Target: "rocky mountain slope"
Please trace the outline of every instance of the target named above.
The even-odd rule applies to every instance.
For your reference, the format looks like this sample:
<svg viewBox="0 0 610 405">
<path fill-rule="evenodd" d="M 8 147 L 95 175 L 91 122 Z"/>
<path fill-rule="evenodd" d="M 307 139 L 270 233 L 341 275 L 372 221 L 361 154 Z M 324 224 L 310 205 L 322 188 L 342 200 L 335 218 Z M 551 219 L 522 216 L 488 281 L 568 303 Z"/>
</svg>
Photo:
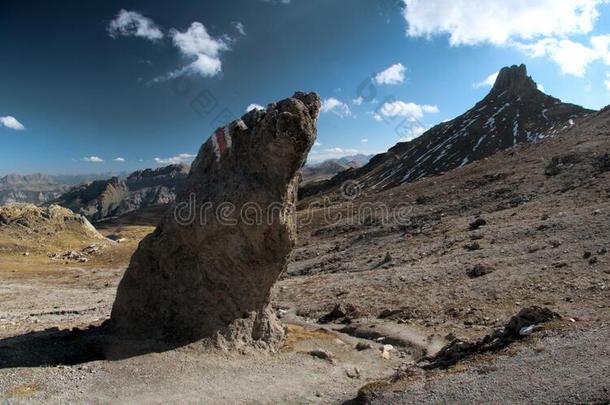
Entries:
<svg viewBox="0 0 610 405">
<path fill-rule="evenodd" d="M 139 209 L 161 204 L 168 204 L 174 201 L 178 190 L 182 187 L 190 169 L 187 165 L 172 165 L 156 169 L 147 169 L 134 172 L 125 178 L 113 177 L 111 179 L 94 181 L 88 184 L 75 187 L 59 197 L 52 203 L 66 207 L 83 215 L 93 221 L 98 221 L 109 217 L 118 216 Z"/>
<path fill-rule="evenodd" d="M 436 175 L 492 155 L 498 152 L 522 143 L 534 142 L 546 137 L 555 135 L 574 124 L 575 120 L 592 112 L 579 106 L 565 103 L 540 91 L 532 78 L 528 76 L 525 65 L 515 65 L 501 70 L 491 91 L 486 97 L 465 113 L 451 120 L 435 126 L 417 138 L 409 142 L 399 143 L 385 153 L 376 156 L 366 165 L 361 168 L 341 173 L 329 181 L 305 187 L 300 194 L 304 196 L 327 190 L 347 180 L 356 180 L 364 186 L 380 190 L 416 180 L 427 176 Z"/>
</svg>

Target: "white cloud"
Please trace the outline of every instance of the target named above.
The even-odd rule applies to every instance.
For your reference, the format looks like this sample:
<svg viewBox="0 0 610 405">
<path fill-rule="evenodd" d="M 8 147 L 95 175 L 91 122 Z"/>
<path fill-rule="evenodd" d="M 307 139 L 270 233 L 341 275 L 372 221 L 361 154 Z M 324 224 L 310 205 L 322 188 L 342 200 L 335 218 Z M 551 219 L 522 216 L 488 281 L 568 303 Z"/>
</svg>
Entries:
<svg viewBox="0 0 610 405">
<path fill-rule="evenodd" d="M 230 50 L 228 37 L 224 36 L 219 38 L 215 38 L 209 35 L 204 25 L 199 22 L 193 22 L 187 31 L 183 32 L 173 29 L 170 32 L 173 43 L 180 51 L 182 55 L 191 60 L 191 63 L 179 69 L 173 71 L 164 76 L 155 78 L 152 82 L 157 82 L 176 78 L 185 74 L 197 74 L 203 77 L 212 77 L 220 74 L 222 67 L 220 56 L 220 52 Z"/>
<path fill-rule="evenodd" d="M 610 67 L 610 35 L 594 36 L 590 38 L 590 45 L 572 40 L 567 37 L 588 34 L 592 31 L 599 16 L 598 7 L 609 0 L 491 0 L 485 1 L 459 0 L 403 0 L 405 4 L 404 16 L 407 23 L 407 35 L 417 37 L 430 37 L 436 35 L 448 35 L 451 46 L 488 43 L 516 48 L 530 57 L 546 57 L 559 65 L 562 72 L 582 77 L 591 62 L 602 59 Z"/>
<path fill-rule="evenodd" d="M 361 138 L 361 143 L 368 143 L 369 140 L 367 138 L 363 138 L 362 140 Z"/>
<path fill-rule="evenodd" d="M 254 103 L 251 104 L 247 106 L 249 107 L 246 108 L 246 112 L 249 112 L 255 109 L 260 110 L 266 110 L 264 109 L 266 108 L 261 105 Z"/>
<path fill-rule="evenodd" d="M 340 117 L 343 118 L 351 115 L 351 110 L 346 104 L 335 98 L 331 97 L 323 100 L 321 108 L 321 112 L 326 113 L 331 112 Z"/>
<path fill-rule="evenodd" d="M 363 101 L 363 97 L 360 96 L 352 100 L 352 104 L 357 106 L 362 105 Z"/>
<path fill-rule="evenodd" d="M 315 141 L 314 145 L 312 146 L 316 147 L 324 145 L 318 141 Z"/>
<path fill-rule="evenodd" d="M 232 23 L 233 25 L 240 35 L 245 36 L 246 36 L 246 32 L 243 23 L 239 22 L 240 21 L 236 21 Z"/>
<path fill-rule="evenodd" d="M 97 156 L 88 156 L 90 157 L 85 157 L 84 156 L 83 161 L 87 162 L 96 163 L 101 163 L 105 161 L 101 158 Z"/>
<path fill-rule="evenodd" d="M 120 157 L 116 157 L 118 158 L 113 159 L 113 161 L 121 163 L 126 161 L 125 158 Z"/>
<path fill-rule="evenodd" d="M 130 36 L 139 37 L 154 41 L 162 39 L 164 35 L 157 25 L 150 19 L 135 11 L 129 11 L 122 9 L 110 23 L 108 27 L 108 32 L 111 37 L 115 38 L 119 36 Z"/>
<path fill-rule="evenodd" d="M 381 72 L 376 75 L 374 79 L 377 84 L 382 85 L 391 85 L 400 84 L 404 82 L 405 76 L 405 67 L 401 63 L 397 63 L 392 65 L 388 68 Z"/>
<path fill-rule="evenodd" d="M 537 85 L 537 89 L 542 92 L 545 92 L 545 89 L 543 85 L 539 83 Z"/>
<path fill-rule="evenodd" d="M 601 56 L 597 51 L 582 44 L 567 39 L 545 38 L 531 44 L 516 44 L 515 46 L 531 57 L 548 57 L 559 65 L 563 73 L 575 75 L 581 77 L 583 76 L 588 65 Z"/>
<path fill-rule="evenodd" d="M 450 45 L 472 45 L 482 43 L 490 43 L 498 45 L 506 44 L 512 40 L 529 40 L 542 37 L 563 36 L 574 34 L 585 34 L 592 31 L 594 23 L 599 15 L 597 8 L 603 0 L 488 0 L 484 1 L 466 0 L 403 0 L 405 4 L 404 17 L 407 23 L 407 35 L 415 37 L 429 37 L 435 35 L 449 34 Z"/>
<path fill-rule="evenodd" d="M 171 164 L 190 163 L 195 157 L 196 156 L 191 154 L 185 153 L 183 153 L 176 156 L 165 158 L 161 158 L 155 157 L 154 160 L 157 164 Z"/>
<path fill-rule="evenodd" d="M 485 87 L 489 86 L 489 87 L 493 86 L 496 80 L 499 73 L 499 71 L 496 71 L 480 82 L 476 83 L 473 83 L 472 87 L 476 88 Z"/>
<path fill-rule="evenodd" d="M 610 91 L 610 72 L 606 72 L 606 80 L 604 82 L 605 85 L 608 90 Z"/>
<path fill-rule="evenodd" d="M 599 36 L 595 36 L 591 37 L 590 41 L 594 50 L 605 63 L 605 64 L 610 66 L 610 35 L 601 35 Z"/>
<path fill-rule="evenodd" d="M 17 130 L 25 130 L 25 129 L 24 125 L 19 122 L 15 117 L 11 116 L 4 116 L 0 117 L 0 127 L 3 126 L 10 129 Z"/>
<path fill-rule="evenodd" d="M 391 118 L 398 117 L 405 117 L 411 121 L 422 119 L 425 113 L 438 113 L 439 111 L 438 107 L 434 105 L 420 105 L 410 102 L 405 102 L 398 100 L 393 102 L 385 102 L 374 116 L 374 120 L 381 121 L 385 117 Z"/>
</svg>

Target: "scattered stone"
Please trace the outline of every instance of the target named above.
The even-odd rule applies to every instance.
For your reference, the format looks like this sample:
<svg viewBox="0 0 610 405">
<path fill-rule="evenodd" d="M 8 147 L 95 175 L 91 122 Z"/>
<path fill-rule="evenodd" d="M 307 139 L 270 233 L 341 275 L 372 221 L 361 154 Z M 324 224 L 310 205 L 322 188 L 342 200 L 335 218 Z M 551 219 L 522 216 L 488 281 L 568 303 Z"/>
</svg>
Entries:
<svg viewBox="0 0 610 405">
<path fill-rule="evenodd" d="M 598 262 L 598 258 L 594 256 L 590 258 L 588 262 L 591 265 L 593 265 L 597 263 Z"/>
<path fill-rule="evenodd" d="M 475 241 L 474 242 L 464 245 L 464 247 L 466 250 L 473 251 L 482 249 L 479 243 Z"/>
<path fill-rule="evenodd" d="M 249 346 L 273 351 L 280 347 L 285 337 L 285 331 L 271 307 L 271 289 L 285 269 L 296 239 L 296 196 L 300 177 L 299 172 L 316 137 L 316 126 L 321 104 L 318 94 L 297 92 L 293 97 L 269 105 L 266 110 L 252 110 L 237 120 L 217 130 L 202 146 L 192 165 L 183 190 L 177 197 L 174 212 L 165 215 L 154 232 L 145 237 L 140 243 L 118 288 L 109 323 L 109 330 L 120 337 L 186 343 L 208 338 L 220 348 L 233 349 Z M 262 212 L 270 216 L 260 223 L 244 220 L 242 210 L 247 206 L 262 207 Z M 236 209 L 219 211 L 228 204 Z M 209 206 L 217 215 L 207 214 Z"/>
<path fill-rule="evenodd" d="M 345 324 L 352 322 L 351 321 L 359 316 L 358 310 L 356 306 L 352 304 L 344 304 L 340 303 L 335 305 L 335 306 L 330 312 L 318 319 L 319 323 L 325 324 L 333 322 L 338 321 Z"/>
<path fill-rule="evenodd" d="M 30 256 L 30 252 L 25 252 L 24 251 L 23 256 L 27 256 L 25 257 Z"/>
<path fill-rule="evenodd" d="M 356 379 L 360 378 L 361 373 L 359 368 L 357 367 L 352 367 L 354 368 L 350 368 L 346 369 L 346 374 L 349 378 Z"/>
<path fill-rule="evenodd" d="M 513 316 L 503 328 L 497 330 L 478 341 L 472 342 L 465 341 L 458 339 L 452 341 L 444 347 L 434 356 L 426 358 L 422 368 L 427 369 L 446 368 L 465 358 L 472 356 L 476 354 L 499 350 L 509 345 L 515 341 L 522 339 L 536 329 L 535 326 L 550 321 L 559 317 L 559 315 L 547 308 L 532 306 L 521 310 L 517 315 Z"/>
<path fill-rule="evenodd" d="M 597 251 L 598 256 L 599 255 L 603 255 L 607 253 L 607 248 L 603 247 L 601 248 Z"/>
<path fill-rule="evenodd" d="M 470 278 L 477 278 L 491 273 L 495 270 L 494 269 L 486 265 L 478 263 L 467 273 Z"/>
<path fill-rule="evenodd" d="M 82 249 L 82 252 L 86 254 L 91 255 L 99 253 L 102 249 L 102 246 L 97 244 L 92 244 Z"/>
<path fill-rule="evenodd" d="M 592 252 L 586 251 L 585 251 L 583 255 L 583 259 L 587 259 L 590 258 L 592 254 L 590 253 Z"/>
<path fill-rule="evenodd" d="M 481 218 L 477 218 L 476 220 L 469 224 L 470 231 L 471 230 L 476 230 L 483 226 L 487 224 L 486 220 L 485 220 Z"/>
<path fill-rule="evenodd" d="M 355 350 L 362 351 L 372 349 L 372 345 L 370 343 L 366 342 L 358 342 L 355 347 L 357 349 Z"/>
<path fill-rule="evenodd" d="M 335 363 L 335 361 L 333 353 L 329 351 L 321 349 L 316 349 L 309 352 L 309 354 L 313 357 L 328 361 L 329 362 L 333 364 Z"/>
<path fill-rule="evenodd" d="M 470 234 L 470 239 L 473 240 L 480 240 L 484 238 L 484 236 L 480 233 L 475 233 L 477 232 Z"/>
</svg>

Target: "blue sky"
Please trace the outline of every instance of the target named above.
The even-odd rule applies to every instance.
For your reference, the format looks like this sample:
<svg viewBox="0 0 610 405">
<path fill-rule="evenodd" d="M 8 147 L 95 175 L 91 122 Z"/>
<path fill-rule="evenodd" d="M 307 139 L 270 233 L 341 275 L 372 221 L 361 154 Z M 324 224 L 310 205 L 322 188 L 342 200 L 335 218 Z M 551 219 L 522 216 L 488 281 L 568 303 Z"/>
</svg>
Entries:
<svg viewBox="0 0 610 405">
<path fill-rule="evenodd" d="M 319 119 L 318 144 L 310 154 L 310 162 L 348 154 L 382 152 L 399 141 L 414 138 L 426 128 L 464 112 L 490 90 L 488 77 L 504 66 L 523 63 L 547 93 L 566 101 L 597 109 L 610 103 L 610 4 L 602 0 L 491 0 L 483 3 L 473 0 L 263 0 L 146 2 L 142 1 L 3 1 L 0 7 L 0 174 L 42 172 L 54 173 L 119 172 L 189 160 L 217 126 L 244 113 L 248 106 L 266 104 L 291 95 L 296 90 L 319 91 L 326 105 Z"/>
</svg>

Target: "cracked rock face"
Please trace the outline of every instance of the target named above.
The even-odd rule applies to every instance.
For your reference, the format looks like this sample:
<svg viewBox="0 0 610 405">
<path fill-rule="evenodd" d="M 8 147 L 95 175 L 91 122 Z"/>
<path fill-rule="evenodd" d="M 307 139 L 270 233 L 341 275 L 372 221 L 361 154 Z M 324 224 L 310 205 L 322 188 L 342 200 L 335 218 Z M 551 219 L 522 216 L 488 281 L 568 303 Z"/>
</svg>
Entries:
<svg viewBox="0 0 610 405">
<path fill-rule="evenodd" d="M 155 231 L 141 242 L 119 286 L 111 317 L 111 326 L 114 333 L 135 338 L 156 339 L 173 342 L 191 342 L 204 338 L 211 338 L 219 345 L 229 347 L 247 345 L 275 350 L 284 339 L 284 330 L 270 308 L 270 290 L 284 269 L 296 238 L 295 205 L 299 170 L 315 140 L 320 101 L 317 94 L 296 92 L 293 97 L 269 105 L 266 111 L 254 110 L 228 125 L 217 130 L 202 146 L 192 166 L 185 189 L 178 197 L 175 209 L 168 211 Z"/>
</svg>

